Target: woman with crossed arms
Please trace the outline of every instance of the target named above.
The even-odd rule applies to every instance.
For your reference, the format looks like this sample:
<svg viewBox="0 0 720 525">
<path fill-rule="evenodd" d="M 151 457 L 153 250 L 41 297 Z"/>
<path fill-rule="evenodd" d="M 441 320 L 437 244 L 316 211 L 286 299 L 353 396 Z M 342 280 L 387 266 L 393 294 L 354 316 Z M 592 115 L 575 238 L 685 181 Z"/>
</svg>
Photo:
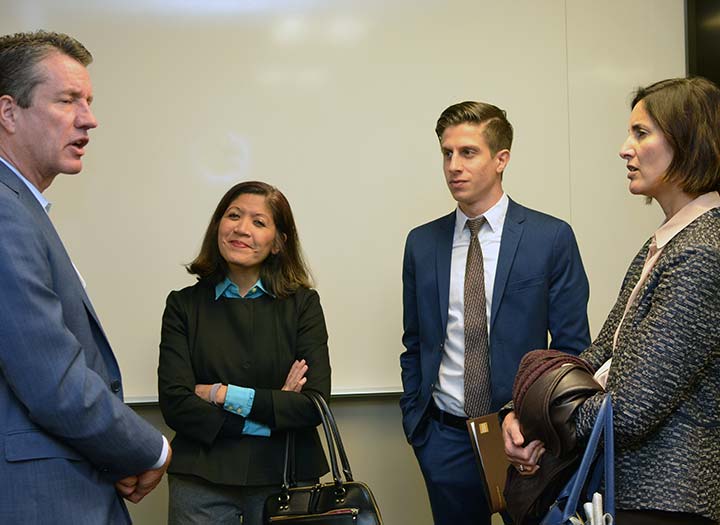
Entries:
<svg viewBox="0 0 720 525">
<path fill-rule="evenodd" d="M 290 204 L 279 190 L 262 182 L 243 182 L 232 187 L 222 198 L 211 218 L 198 256 L 187 268 L 199 278 L 197 284 L 169 294 L 163 319 L 158 373 L 160 407 L 167 424 L 176 431 L 169 473 L 169 524 L 261 524 L 264 503 L 267 496 L 280 489 L 287 431 L 295 431 L 296 478 L 303 484 L 313 483 L 329 470 L 315 428 L 320 420 L 312 401 L 301 392 L 313 390 L 329 398 L 330 372 L 325 321 L 317 292 L 311 289 L 309 272 L 303 260 Z"/>
</svg>

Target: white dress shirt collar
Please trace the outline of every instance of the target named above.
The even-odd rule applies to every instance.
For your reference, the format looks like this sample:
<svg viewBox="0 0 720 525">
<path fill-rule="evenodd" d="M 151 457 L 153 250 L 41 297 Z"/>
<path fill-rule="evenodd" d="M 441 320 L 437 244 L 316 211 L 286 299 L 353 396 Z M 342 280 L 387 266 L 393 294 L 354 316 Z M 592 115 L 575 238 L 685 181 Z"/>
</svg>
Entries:
<svg viewBox="0 0 720 525">
<path fill-rule="evenodd" d="M 507 194 L 503 193 L 499 200 L 489 209 L 483 214 L 489 227 L 492 232 L 496 232 L 502 229 L 503 227 L 509 204 L 509 199 Z M 472 219 L 476 217 L 467 217 L 458 205 L 456 210 L 455 235 L 456 236 L 465 229 L 465 225 L 468 219 Z"/>
</svg>

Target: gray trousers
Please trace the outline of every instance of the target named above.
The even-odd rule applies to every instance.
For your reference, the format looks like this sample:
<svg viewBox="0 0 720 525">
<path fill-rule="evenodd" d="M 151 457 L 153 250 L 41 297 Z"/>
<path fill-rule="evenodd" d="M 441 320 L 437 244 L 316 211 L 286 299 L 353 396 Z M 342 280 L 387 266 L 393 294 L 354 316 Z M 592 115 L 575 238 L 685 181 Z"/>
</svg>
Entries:
<svg viewBox="0 0 720 525">
<path fill-rule="evenodd" d="M 169 488 L 169 502 L 168 525 L 262 525 L 265 500 L 269 495 L 280 492 L 280 484 L 259 486 L 240 486 L 215 484 L 198 477 L 190 475 L 170 474 L 168 478 Z M 298 483 L 299 486 L 312 485 L 318 481 L 317 480 Z"/>
<path fill-rule="evenodd" d="M 209 524 L 226 525 L 262 525 L 264 504 L 267 497 L 271 494 L 279 491 L 280 485 L 264 486 L 239 486 L 214 484 L 195 476 L 172 474 L 168 476 L 169 490 L 169 504 L 168 525 L 204 525 Z"/>
</svg>

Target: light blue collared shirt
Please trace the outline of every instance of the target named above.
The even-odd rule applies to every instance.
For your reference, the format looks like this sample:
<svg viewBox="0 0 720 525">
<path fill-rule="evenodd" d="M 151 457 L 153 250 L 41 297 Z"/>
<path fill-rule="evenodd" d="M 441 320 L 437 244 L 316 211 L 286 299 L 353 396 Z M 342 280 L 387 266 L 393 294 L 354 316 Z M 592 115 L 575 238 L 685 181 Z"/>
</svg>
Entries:
<svg viewBox="0 0 720 525">
<path fill-rule="evenodd" d="M 252 409 L 255 393 L 255 389 L 228 384 L 226 396 L 223 409 L 246 418 L 242 433 L 246 435 L 261 436 L 270 437 L 271 431 L 269 427 L 251 420 L 248 417 Z M 252 286 L 245 296 L 241 295 L 237 286 L 227 276 L 225 280 L 217 284 L 215 288 L 215 299 L 217 300 L 221 297 L 236 299 L 255 299 L 265 295 L 275 297 L 265 289 L 260 279 Z"/>
<path fill-rule="evenodd" d="M 217 284 L 215 288 L 215 300 L 219 299 L 220 297 L 246 299 L 254 299 L 266 295 L 274 298 L 275 296 L 264 287 L 260 278 L 244 296 L 240 295 L 238 287 L 227 277 L 223 281 Z"/>
</svg>

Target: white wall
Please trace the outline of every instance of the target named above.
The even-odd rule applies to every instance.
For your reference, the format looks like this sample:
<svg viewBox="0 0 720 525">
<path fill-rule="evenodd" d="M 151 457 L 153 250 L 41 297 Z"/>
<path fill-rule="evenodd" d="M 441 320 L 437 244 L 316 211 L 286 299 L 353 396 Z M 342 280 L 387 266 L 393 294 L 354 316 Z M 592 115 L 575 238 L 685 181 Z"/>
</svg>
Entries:
<svg viewBox="0 0 720 525">
<path fill-rule="evenodd" d="M 593 335 L 597 334 L 615 300 L 628 265 L 641 246 L 652 234 L 664 218 L 658 205 L 644 206 L 644 198 L 630 195 L 627 189 L 625 162 L 618 157 L 620 146 L 626 137 L 632 89 L 666 78 L 685 76 L 684 2 L 679 0 L 607 1 L 567 0 L 567 17 L 570 162 L 571 179 L 569 188 L 571 205 L 571 223 L 576 233 L 590 282 L 591 296 L 589 311 Z"/>
<path fill-rule="evenodd" d="M 0 28 L 4 33 L 41 27 L 75 34 L 96 56 L 91 68 L 100 127 L 93 132 L 82 176 L 59 178 L 47 194 L 56 203 L 51 215 L 85 281 L 124 370 L 126 395 L 132 400 L 154 398 L 160 320 L 167 292 L 193 282 L 181 266 L 194 257 L 213 207 L 230 184 L 245 179 L 264 179 L 281 187 L 293 205 L 304 247 L 316 276 L 329 327 L 334 391 L 396 391 L 400 388 L 398 357 L 401 350 L 401 257 L 408 229 L 450 211 L 454 206 L 442 178 L 439 150 L 433 130 L 436 118 L 447 105 L 465 99 L 488 100 L 506 109 L 517 134 L 505 180 L 508 192 L 516 200 L 568 220 L 575 228 L 591 281 L 591 321 L 595 332 L 612 302 L 628 260 L 659 219 L 660 214 L 627 195 L 623 164 L 615 155 L 624 135 L 631 87 L 684 72 L 683 1 L 492 0 L 313 0 L 246 2 L 195 0 L 27 0 L 4 5 Z"/>
</svg>

